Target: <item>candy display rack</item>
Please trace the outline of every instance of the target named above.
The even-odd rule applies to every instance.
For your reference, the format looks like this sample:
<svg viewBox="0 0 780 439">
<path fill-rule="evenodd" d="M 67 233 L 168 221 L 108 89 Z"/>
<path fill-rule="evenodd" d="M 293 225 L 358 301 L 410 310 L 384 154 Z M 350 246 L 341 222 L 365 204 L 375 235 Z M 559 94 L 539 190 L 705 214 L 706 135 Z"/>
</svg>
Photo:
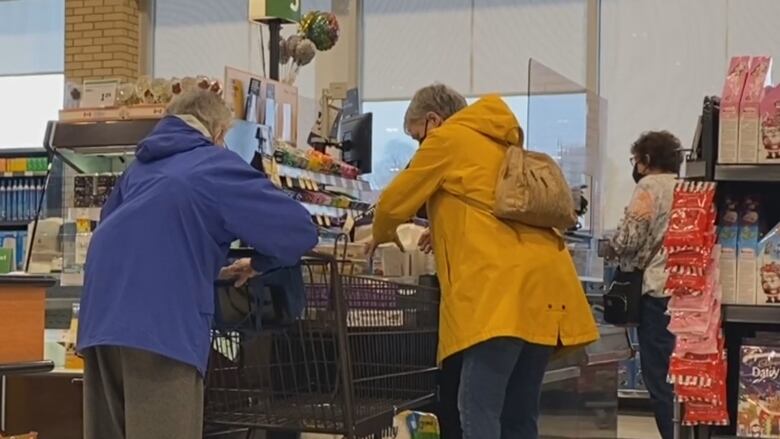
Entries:
<svg viewBox="0 0 780 439">
<path fill-rule="evenodd" d="M 721 199 L 724 195 L 733 191 L 760 195 L 766 205 L 776 206 L 780 204 L 780 164 L 718 164 L 718 145 L 717 128 L 712 132 L 718 125 L 717 105 L 713 111 L 713 98 L 707 97 L 705 101 L 702 120 L 709 120 L 705 127 L 699 146 L 703 157 L 685 174 L 687 179 L 692 180 L 717 182 L 717 198 Z M 780 306 L 762 304 L 746 305 L 723 304 L 722 309 L 723 329 L 727 354 L 727 404 L 730 417 L 730 425 L 723 427 L 700 427 L 690 432 L 692 437 L 701 438 L 735 438 L 739 387 L 740 349 L 744 339 L 755 337 L 758 331 L 780 334 Z M 776 211 L 771 213 L 768 223 L 773 224 L 780 221 Z M 683 429 L 678 429 L 678 437 L 682 437 Z"/>
</svg>

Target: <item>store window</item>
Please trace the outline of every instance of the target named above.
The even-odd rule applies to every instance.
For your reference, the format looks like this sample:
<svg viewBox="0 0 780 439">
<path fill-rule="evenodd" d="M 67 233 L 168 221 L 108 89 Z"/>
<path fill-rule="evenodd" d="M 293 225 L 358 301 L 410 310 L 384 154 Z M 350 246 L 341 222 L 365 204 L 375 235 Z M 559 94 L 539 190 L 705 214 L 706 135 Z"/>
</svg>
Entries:
<svg viewBox="0 0 780 439">
<path fill-rule="evenodd" d="M 521 125 L 527 132 L 527 142 L 531 149 L 544 152 L 558 159 L 567 151 L 584 148 L 586 124 L 586 102 L 584 94 L 534 95 L 532 109 L 533 125 L 529 128 L 529 114 L 528 97 L 521 95 L 505 96 L 504 99 L 517 118 Z M 382 189 L 406 166 L 418 147 L 417 143 L 404 132 L 403 121 L 405 112 L 409 104 L 410 100 L 395 100 L 391 101 L 363 101 L 362 111 L 373 113 L 372 145 L 373 149 L 373 173 L 368 177 L 375 189 Z M 472 97 L 466 100 L 470 104 L 478 98 Z"/>
<path fill-rule="evenodd" d="M 15 148 L 42 147 L 47 121 L 56 119 L 63 102 L 64 78 L 64 41 L 65 21 L 64 0 L 18 0 L 14 1 L 0 1 L 0 77 L 0 148 Z"/>
<path fill-rule="evenodd" d="M 532 58 L 578 83 L 585 84 L 586 22 L 587 0 L 394 0 L 364 2 L 362 13 L 362 45 L 361 92 L 365 100 L 408 100 L 416 89 L 435 81 L 443 82 L 466 95 L 481 95 L 487 93 L 499 93 L 505 95 L 518 95 L 527 93 L 528 77 L 528 61 Z"/>
<path fill-rule="evenodd" d="M 373 172 L 370 178 L 375 188 L 382 189 L 408 162 L 418 145 L 403 133 L 403 115 L 415 90 L 436 81 L 444 83 L 467 96 L 480 96 L 491 92 L 503 95 L 523 126 L 528 127 L 528 62 L 532 58 L 579 84 L 585 83 L 586 24 L 587 0 L 395 0 L 364 2 L 362 13 L 361 94 L 364 100 L 362 110 L 374 113 Z M 585 98 L 583 94 L 536 95 L 532 107 L 537 108 L 540 124 L 534 124 L 527 140 L 531 147 L 557 157 L 573 145 L 585 148 Z"/>
<path fill-rule="evenodd" d="M 64 0 L 19 0 L 15 1 L 0 1 L 0 61 L 0 76 L 51 73 L 61 73 L 64 69 L 64 36 L 65 22 Z"/>
<path fill-rule="evenodd" d="M 42 147 L 47 121 L 58 119 L 58 112 L 63 103 L 64 83 L 64 74 L 55 74 L 16 76 L 0 76 L 0 122 L 3 126 L 0 130 L 0 148 L 19 148 Z"/>
</svg>

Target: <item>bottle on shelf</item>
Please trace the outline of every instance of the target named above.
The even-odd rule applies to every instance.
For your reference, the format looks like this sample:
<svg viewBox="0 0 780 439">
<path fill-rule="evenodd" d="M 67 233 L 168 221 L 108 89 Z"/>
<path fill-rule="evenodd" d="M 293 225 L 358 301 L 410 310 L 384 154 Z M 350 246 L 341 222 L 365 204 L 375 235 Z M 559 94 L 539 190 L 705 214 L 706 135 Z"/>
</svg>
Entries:
<svg viewBox="0 0 780 439">
<path fill-rule="evenodd" d="M 3 180 L 0 184 L 0 220 L 5 221 L 7 218 L 7 194 L 8 196 L 7 187 L 7 182 Z"/>
</svg>

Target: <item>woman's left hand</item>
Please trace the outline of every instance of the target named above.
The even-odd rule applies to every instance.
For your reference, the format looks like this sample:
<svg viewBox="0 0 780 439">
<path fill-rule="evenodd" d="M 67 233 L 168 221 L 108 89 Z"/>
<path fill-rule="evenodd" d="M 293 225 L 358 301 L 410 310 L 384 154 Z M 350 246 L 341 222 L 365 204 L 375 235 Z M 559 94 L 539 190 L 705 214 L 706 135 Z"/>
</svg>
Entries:
<svg viewBox="0 0 780 439">
<path fill-rule="evenodd" d="M 380 244 L 372 238 L 366 245 L 365 250 L 365 255 L 369 258 L 373 257 L 376 250 Z M 399 237 L 396 235 L 393 242 L 401 251 L 401 252 L 405 252 L 405 249 Z"/>
</svg>

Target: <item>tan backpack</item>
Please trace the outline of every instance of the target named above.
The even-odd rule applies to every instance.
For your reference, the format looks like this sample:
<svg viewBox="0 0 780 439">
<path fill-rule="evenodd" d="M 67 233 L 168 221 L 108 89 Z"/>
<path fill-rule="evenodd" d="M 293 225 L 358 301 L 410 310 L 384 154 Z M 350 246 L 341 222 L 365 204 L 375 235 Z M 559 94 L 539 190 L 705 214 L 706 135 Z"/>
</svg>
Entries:
<svg viewBox="0 0 780 439">
<path fill-rule="evenodd" d="M 564 232 L 577 224 L 577 218 L 570 188 L 558 164 L 549 156 L 543 153 L 530 151 L 523 148 L 524 136 L 521 128 L 518 143 L 507 145 L 507 152 L 500 171 L 495 191 L 495 201 L 492 212 L 500 219 L 515 221 L 535 227 L 553 228 Z"/>
</svg>

